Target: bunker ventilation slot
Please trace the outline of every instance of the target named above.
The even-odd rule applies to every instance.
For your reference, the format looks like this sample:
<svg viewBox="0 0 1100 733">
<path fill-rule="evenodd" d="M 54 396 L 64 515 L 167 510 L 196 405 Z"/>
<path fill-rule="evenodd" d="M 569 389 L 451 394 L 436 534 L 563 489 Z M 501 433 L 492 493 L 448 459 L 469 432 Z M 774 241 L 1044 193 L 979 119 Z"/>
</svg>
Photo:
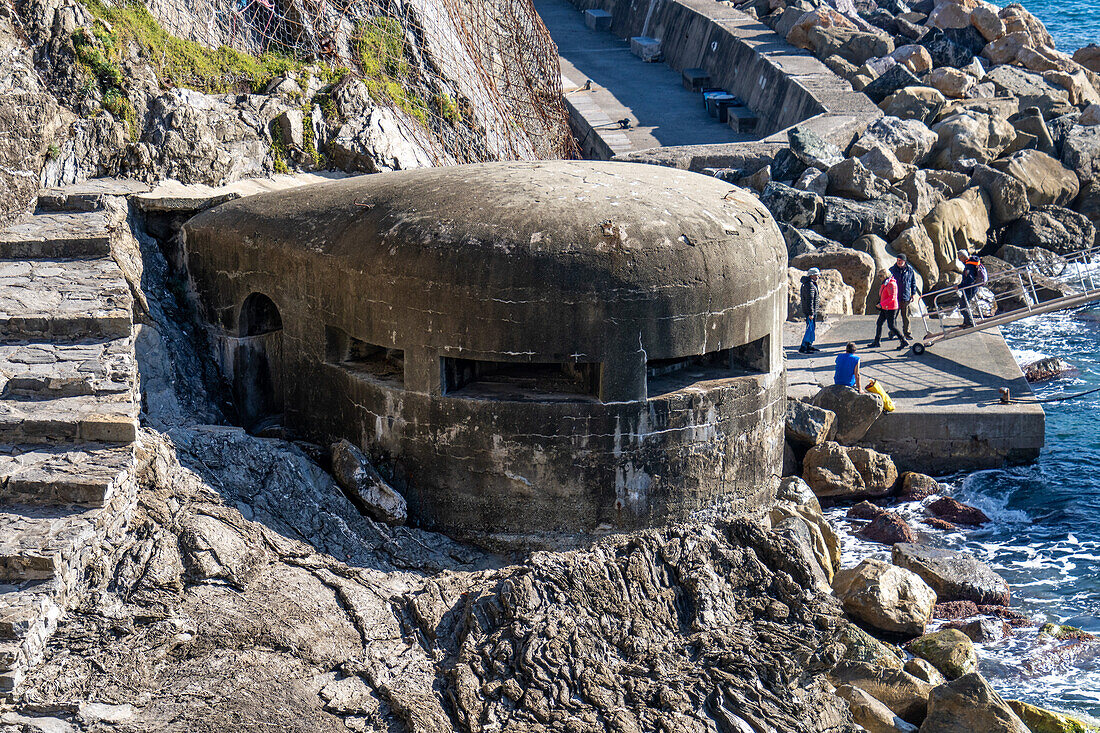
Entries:
<svg viewBox="0 0 1100 733">
<path fill-rule="evenodd" d="M 713 351 L 702 354 L 669 359 L 650 359 L 646 363 L 647 392 L 652 396 L 666 393 L 687 387 L 695 383 L 768 372 L 770 366 L 769 351 L 769 335 L 741 346 Z"/>
<path fill-rule="evenodd" d="M 473 398 L 537 401 L 556 401 L 597 398 L 599 393 L 600 363 L 545 363 L 485 361 L 444 357 L 442 366 L 444 394 Z"/>
<path fill-rule="evenodd" d="M 356 338 L 336 327 L 326 326 L 326 362 L 337 365 L 359 375 L 372 377 L 384 381 L 400 385 L 404 385 L 404 350 L 375 345 Z"/>
</svg>

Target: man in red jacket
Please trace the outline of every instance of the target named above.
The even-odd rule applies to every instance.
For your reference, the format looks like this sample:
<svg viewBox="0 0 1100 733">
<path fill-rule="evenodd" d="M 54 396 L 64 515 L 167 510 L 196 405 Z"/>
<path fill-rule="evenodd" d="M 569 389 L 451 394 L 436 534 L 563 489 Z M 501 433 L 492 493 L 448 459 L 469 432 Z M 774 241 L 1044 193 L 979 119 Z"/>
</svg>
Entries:
<svg viewBox="0 0 1100 733">
<path fill-rule="evenodd" d="M 888 325 L 888 338 L 895 335 L 900 342 L 898 351 L 908 347 L 909 343 L 897 329 L 895 322 L 899 306 L 898 293 L 898 284 L 893 275 L 888 272 L 886 278 L 880 287 L 880 302 L 879 306 L 880 312 L 876 327 L 876 336 L 870 347 L 876 348 L 881 346 L 881 331 L 884 324 Z"/>
</svg>

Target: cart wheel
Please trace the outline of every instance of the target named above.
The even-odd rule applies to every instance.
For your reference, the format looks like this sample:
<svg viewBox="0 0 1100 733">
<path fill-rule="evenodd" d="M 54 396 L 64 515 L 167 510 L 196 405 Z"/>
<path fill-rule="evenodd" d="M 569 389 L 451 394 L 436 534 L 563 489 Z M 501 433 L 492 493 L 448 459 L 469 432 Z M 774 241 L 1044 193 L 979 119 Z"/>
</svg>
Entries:
<svg viewBox="0 0 1100 733">
<path fill-rule="evenodd" d="M 915 342 L 912 347 L 912 353 L 917 356 L 922 355 L 925 351 L 925 347 L 923 343 L 919 342 Z"/>
</svg>

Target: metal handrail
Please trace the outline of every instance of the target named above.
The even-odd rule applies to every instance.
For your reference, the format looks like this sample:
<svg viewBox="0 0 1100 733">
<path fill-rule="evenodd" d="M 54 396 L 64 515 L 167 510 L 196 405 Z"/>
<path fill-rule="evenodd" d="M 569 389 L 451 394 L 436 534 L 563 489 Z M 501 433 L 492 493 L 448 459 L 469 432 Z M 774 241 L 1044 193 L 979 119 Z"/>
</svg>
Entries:
<svg viewBox="0 0 1100 733">
<path fill-rule="evenodd" d="M 914 347 L 917 353 L 937 342 L 1002 325 L 1032 316 L 1080 306 L 1100 299 L 1100 287 L 1097 283 L 1096 265 L 1100 262 L 1100 246 L 1065 255 L 1066 266 L 1058 280 L 1080 288 L 1080 292 L 1043 301 L 1038 297 L 1032 264 L 1012 268 L 993 275 L 982 285 L 974 286 L 970 297 L 958 303 L 944 304 L 945 298 L 959 293 L 960 289 L 957 285 L 938 289 L 922 296 L 926 305 L 931 301 L 931 306 L 922 313 L 926 336 Z M 989 316 L 974 312 L 975 297 L 980 287 L 993 292 L 989 286 L 1009 281 L 1023 291 L 1024 306 L 1004 311 L 997 307 Z M 973 326 L 947 328 L 946 319 L 965 307 Z M 1018 299 L 1021 293 L 1013 287 L 1000 294 L 992 292 L 994 306 L 1005 301 Z M 934 312 L 938 325 L 936 333 L 930 326 L 929 320 Z"/>
</svg>

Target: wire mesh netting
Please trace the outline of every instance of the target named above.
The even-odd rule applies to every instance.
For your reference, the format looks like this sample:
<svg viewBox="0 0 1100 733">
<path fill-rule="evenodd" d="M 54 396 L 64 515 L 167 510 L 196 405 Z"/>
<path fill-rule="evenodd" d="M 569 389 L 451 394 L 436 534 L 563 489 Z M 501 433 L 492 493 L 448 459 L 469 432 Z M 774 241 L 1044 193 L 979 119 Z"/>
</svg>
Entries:
<svg viewBox="0 0 1100 733">
<path fill-rule="evenodd" d="M 255 56 L 274 55 L 317 61 L 333 68 L 341 67 L 366 80 L 375 100 L 399 107 L 430 129 L 448 159 L 463 162 L 491 159 L 575 158 L 575 149 L 562 96 L 556 47 L 530 0 L 254 0 L 145 0 L 150 12 L 170 34 L 212 49 L 226 47 Z"/>
</svg>

